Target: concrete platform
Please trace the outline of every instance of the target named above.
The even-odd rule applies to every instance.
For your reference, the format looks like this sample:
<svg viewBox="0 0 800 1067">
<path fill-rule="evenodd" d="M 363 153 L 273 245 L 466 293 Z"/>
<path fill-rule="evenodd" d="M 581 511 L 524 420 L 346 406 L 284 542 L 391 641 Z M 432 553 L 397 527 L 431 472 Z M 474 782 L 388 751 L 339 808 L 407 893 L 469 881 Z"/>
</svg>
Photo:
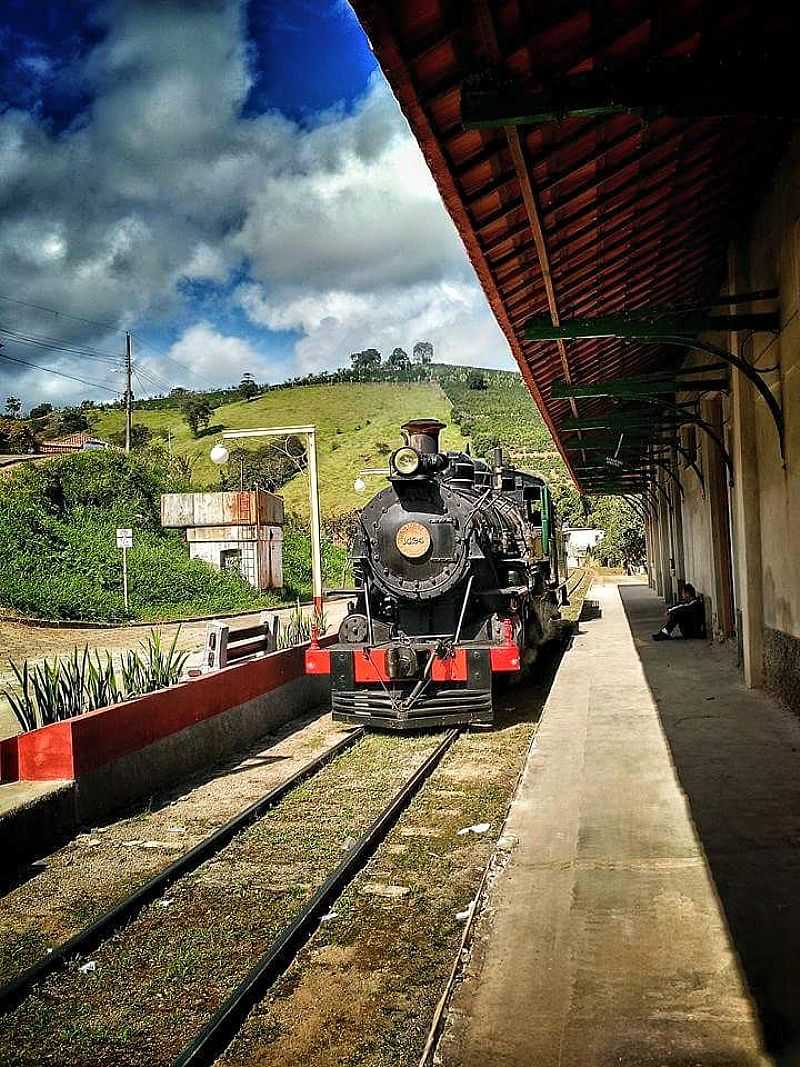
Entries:
<svg viewBox="0 0 800 1067">
<path fill-rule="evenodd" d="M 698 641 L 651 642 L 664 610 L 661 602 L 644 584 L 595 584 L 586 615 L 556 678 L 507 828 L 518 841 L 483 910 L 465 979 L 455 994 L 440 1050 L 442 1063 L 456 1067 L 587 1067 L 591 1065 L 727 1067 L 800 1062 L 800 722 L 764 694 L 744 689 L 729 650 Z"/>
</svg>

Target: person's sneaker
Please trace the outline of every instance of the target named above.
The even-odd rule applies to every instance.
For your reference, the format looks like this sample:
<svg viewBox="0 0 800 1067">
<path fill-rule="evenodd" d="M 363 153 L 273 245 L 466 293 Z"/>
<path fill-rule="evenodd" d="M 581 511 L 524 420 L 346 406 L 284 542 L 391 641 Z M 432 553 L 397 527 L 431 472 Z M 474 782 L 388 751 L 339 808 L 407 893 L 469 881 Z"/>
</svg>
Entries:
<svg viewBox="0 0 800 1067">
<path fill-rule="evenodd" d="M 669 634 L 662 629 L 656 633 L 651 636 L 654 641 L 662 641 L 671 639 Z"/>
</svg>

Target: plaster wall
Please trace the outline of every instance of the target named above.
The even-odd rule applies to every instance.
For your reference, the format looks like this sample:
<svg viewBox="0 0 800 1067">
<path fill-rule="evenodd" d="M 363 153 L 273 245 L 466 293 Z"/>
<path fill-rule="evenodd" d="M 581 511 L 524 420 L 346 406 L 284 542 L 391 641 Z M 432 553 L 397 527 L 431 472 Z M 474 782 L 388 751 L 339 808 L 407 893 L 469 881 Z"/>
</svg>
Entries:
<svg viewBox="0 0 800 1067">
<path fill-rule="evenodd" d="M 765 685 L 800 711 L 800 431 L 800 134 L 794 138 L 763 190 L 749 222 L 743 223 L 730 248 L 729 283 L 736 292 L 777 289 L 780 334 L 761 333 L 708 336 L 709 341 L 739 355 L 764 372 L 763 378 L 782 408 L 785 424 L 785 466 L 781 458 L 775 423 L 765 401 L 741 372 L 731 370 L 732 390 L 722 404 L 723 435 L 735 467 L 730 505 L 736 618 L 745 679 L 749 685 Z M 720 539 L 727 524 L 727 490 L 711 469 L 719 454 L 709 436 L 698 431 L 696 456 L 706 487 L 683 459 L 678 463 L 684 494 L 681 504 L 685 577 L 710 599 L 710 623 L 718 634 L 725 605 L 721 604 Z M 693 351 L 686 363 L 696 366 L 714 359 Z M 762 301 L 737 310 L 766 310 L 776 306 Z M 721 504 L 714 513 L 712 493 L 721 492 Z M 700 411 L 708 419 L 711 406 L 705 398 Z"/>
<path fill-rule="evenodd" d="M 776 340 L 769 334 L 756 334 L 745 347 L 750 362 L 759 367 L 777 367 L 764 377 L 783 409 L 786 428 L 786 468 L 782 467 L 774 423 L 764 400 L 751 390 L 754 413 L 755 461 L 758 467 L 759 501 L 763 587 L 763 623 L 766 628 L 800 639 L 800 569 L 797 565 L 800 529 L 800 331 L 800 137 L 795 137 L 755 214 L 746 251 L 745 264 L 750 288 L 778 287 L 781 331 Z"/>
<path fill-rule="evenodd" d="M 682 517 L 685 580 L 693 584 L 702 595 L 713 597 L 714 581 L 710 531 L 709 527 L 707 502 L 697 474 L 690 468 L 682 470 L 680 476 L 684 492 L 681 509 Z M 701 450 L 698 450 L 698 466 L 703 470 Z"/>
</svg>

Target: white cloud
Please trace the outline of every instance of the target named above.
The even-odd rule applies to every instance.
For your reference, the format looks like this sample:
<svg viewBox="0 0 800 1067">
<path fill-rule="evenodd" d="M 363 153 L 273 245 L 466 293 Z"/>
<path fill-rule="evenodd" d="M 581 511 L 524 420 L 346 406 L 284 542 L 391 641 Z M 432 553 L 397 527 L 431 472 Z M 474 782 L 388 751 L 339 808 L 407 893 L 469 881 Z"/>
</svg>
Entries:
<svg viewBox="0 0 800 1067">
<path fill-rule="evenodd" d="M 472 283 L 442 281 L 434 285 L 422 284 L 405 287 L 386 287 L 373 292 L 338 290 L 282 290 L 277 298 L 267 299 L 262 288 L 254 284 L 241 287 L 237 295 L 251 320 L 270 329 L 290 329 L 300 331 L 303 335 L 295 346 L 300 374 L 345 364 L 350 353 L 368 347 L 376 347 L 386 354 L 399 345 L 410 353 L 416 340 L 430 340 L 434 345 L 437 359 L 448 363 L 507 367 L 511 365 L 506 342 L 480 291 Z"/>
<path fill-rule="evenodd" d="M 243 118 L 241 110 L 252 80 L 241 0 L 114 0 L 102 10 L 108 33 L 82 67 L 64 74 L 94 91 L 92 106 L 69 130 L 55 135 L 34 116 L 10 108 L 0 114 L 0 293 L 32 303 L 62 308 L 74 315 L 126 327 L 167 317 L 181 305 L 181 282 L 204 280 L 220 283 L 245 263 L 251 279 L 235 296 L 253 322 L 272 328 L 297 330 L 296 367 L 275 368 L 278 376 L 344 363 L 352 350 L 433 340 L 441 357 L 456 362 L 511 365 L 505 341 L 497 329 L 418 148 L 382 78 L 376 76 L 351 114 L 335 108 L 310 126 L 299 126 L 278 113 Z M 212 322 L 201 322 L 180 339 L 182 358 L 219 381 L 224 359 L 209 366 L 200 350 L 224 352 L 233 378 L 254 353 L 247 341 L 218 334 Z M 53 320 L 32 311 L 0 304 L 0 324 L 100 345 L 108 332 L 71 319 Z M 45 377 L 26 374 L 17 383 L 33 391 L 27 401 L 46 391 Z M 69 360 L 63 366 L 84 377 L 96 377 Z M 6 383 L 14 373 L 3 365 Z"/>
<path fill-rule="evenodd" d="M 231 384 L 239 381 L 243 373 L 250 371 L 258 381 L 275 377 L 276 368 L 249 342 L 239 337 L 220 333 L 207 321 L 190 326 L 170 348 L 167 354 L 172 360 L 190 369 L 179 384 L 190 386 L 195 385 L 198 375 L 203 381 L 218 384 Z M 148 356 L 143 368 L 163 373 L 163 367 Z M 170 371 L 180 378 L 182 373 L 173 367 Z"/>
</svg>

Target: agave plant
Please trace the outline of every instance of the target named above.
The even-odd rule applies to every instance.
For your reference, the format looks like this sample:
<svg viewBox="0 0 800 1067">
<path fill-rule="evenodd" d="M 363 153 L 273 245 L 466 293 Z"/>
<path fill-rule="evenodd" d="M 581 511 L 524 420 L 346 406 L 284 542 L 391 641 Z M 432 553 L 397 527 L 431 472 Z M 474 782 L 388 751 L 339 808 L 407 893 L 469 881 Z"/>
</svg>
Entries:
<svg viewBox="0 0 800 1067">
<path fill-rule="evenodd" d="M 117 683 L 112 654 L 106 651 L 105 661 L 102 660 L 99 652 L 95 649 L 94 656 L 89 659 L 85 682 L 85 691 L 87 710 L 91 710 L 103 707 L 119 702 L 124 699 L 124 693 Z"/>
<path fill-rule="evenodd" d="M 71 718 L 82 713 L 86 708 L 86 680 L 89 657 L 88 644 L 81 652 L 76 646 L 66 658 L 54 660 L 50 665 L 47 660 L 41 665 L 49 670 L 51 676 L 56 685 L 56 699 L 58 703 L 53 712 L 61 719 Z"/>
<path fill-rule="evenodd" d="M 122 658 L 120 662 L 120 670 L 122 681 L 122 691 L 126 700 L 147 691 L 147 685 L 143 662 L 136 651 L 130 649 Z"/>
<path fill-rule="evenodd" d="M 82 649 L 76 648 L 67 656 L 31 665 L 26 659 L 21 666 L 10 662 L 18 687 L 2 690 L 23 731 L 28 731 L 139 695 L 176 684 L 181 678 L 189 653 L 177 649 L 180 627 L 169 645 L 164 644 L 160 631 L 151 630 L 146 641 L 141 643 L 142 652 L 131 650 L 122 657 L 119 669 L 122 684 L 118 681 L 112 655 L 106 651 L 104 660 L 98 651 L 91 654 L 87 645 Z"/>
<path fill-rule="evenodd" d="M 286 623 L 281 623 L 278 635 L 277 644 L 278 649 L 289 648 L 307 642 L 311 636 L 312 626 L 316 626 L 319 634 L 324 634 L 327 629 L 327 619 L 324 611 L 320 612 L 315 611 L 310 615 L 305 614 L 298 600 Z"/>
<path fill-rule="evenodd" d="M 177 651 L 177 644 L 180 632 L 179 626 L 168 646 L 163 643 L 161 631 L 151 630 L 145 642 L 139 642 L 144 654 L 139 656 L 142 670 L 142 678 L 146 687 L 140 692 L 148 692 L 168 687 L 179 682 L 189 655 L 189 651 Z"/>
<path fill-rule="evenodd" d="M 22 731 L 30 731 L 43 725 L 38 707 L 31 691 L 31 676 L 27 659 L 21 667 L 10 661 L 10 665 L 15 674 L 19 686 L 18 690 L 5 688 L 2 693 L 8 701 L 12 711 L 20 725 Z"/>
</svg>

